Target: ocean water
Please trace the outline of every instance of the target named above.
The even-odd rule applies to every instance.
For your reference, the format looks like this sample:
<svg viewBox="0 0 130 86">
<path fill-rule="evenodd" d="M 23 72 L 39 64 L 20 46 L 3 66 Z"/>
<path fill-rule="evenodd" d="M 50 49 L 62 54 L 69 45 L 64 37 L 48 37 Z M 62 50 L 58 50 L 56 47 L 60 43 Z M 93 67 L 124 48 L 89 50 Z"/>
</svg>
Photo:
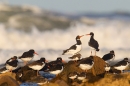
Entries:
<svg viewBox="0 0 130 86">
<path fill-rule="evenodd" d="M 109 53 L 110 50 L 114 50 L 115 52 L 115 60 L 119 60 L 124 58 L 126 57 L 130 58 L 130 22 L 129 20 L 111 19 L 107 19 L 103 18 L 105 19 L 95 19 L 95 21 L 96 23 L 92 25 L 88 25 L 78 22 L 74 25 L 69 25 L 71 26 L 65 29 L 60 29 L 54 28 L 53 30 L 43 31 L 42 32 L 37 30 L 37 28 L 33 27 L 32 26 L 32 31 L 29 33 L 18 30 L 12 28 L 6 29 L 7 28 L 3 25 L 5 24 L 0 24 L 0 64 L 1 64 L 5 63 L 7 59 L 11 58 L 13 56 L 18 56 L 22 55 L 22 53 L 29 50 L 29 49 L 33 49 L 40 55 L 35 55 L 33 60 L 36 60 L 40 58 L 40 57 L 44 57 L 48 60 L 54 60 L 58 57 L 62 57 L 65 60 L 69 60 L 68 57 L 72 55 L 62 55 L 62 51 L 68 48 L 74 44 L 76 43 L 75 39 L 77 35 L 82 35 L 87 34 L 91 32 L 94 32 L 94 38 L 98 41 L 100 50 L 101 51 L 97 52 L 97 56 L 98 56 L 102 57 L 104 54 Z M 90 56 L 90 47 L 88 46 L 88 42 L 90 38 L 90 36 L 85 36 L 81 38 L 82 44 L 82 49 L 80 53 L 82 54 L 82 58 Z"/>
</svg>

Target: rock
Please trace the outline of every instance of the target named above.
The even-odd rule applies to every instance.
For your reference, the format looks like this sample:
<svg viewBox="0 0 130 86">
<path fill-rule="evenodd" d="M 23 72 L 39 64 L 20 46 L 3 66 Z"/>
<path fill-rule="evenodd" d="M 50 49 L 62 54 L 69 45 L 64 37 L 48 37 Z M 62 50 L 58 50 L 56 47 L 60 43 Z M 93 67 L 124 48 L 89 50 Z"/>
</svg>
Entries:
<svg viewBox="0 0 130 86">
<path fill-rule="evenodd" d="M 0 75 L 0 86 L 19 86 L 18 82 L 11 77 L 6 75 L 2 75 L 1 77 Z"/>
<path fill-rule="evenodd" d="M 83 70 L 78 67 L 77 66 L 78 62 L 76 63 L 73 61 L 69 61 L 68 63 L 64 64 L 65 68 L 64 66 L 63 72 L 60 72 L 62 73 L 58 75 L 58 76 L 51 80 L 51 82 L 56 82 L 54 81 L 61 79 L 59 80 L 63 80 L 68 83 L 69 82 L 68 79 L 68 75 L 70 72 L 74 72 L 75 71 L 80 73 L 85 71 L 83 71 Z M 106 63 L 105 62 L 103 59 L 97 56 L 93 56 L 94 61 L 94 65 L 93 65 L 92 69 L 88 70 L 87 73 L 87 77 L 88 79 L 94 76 L 99 76 L 97 75 L 102 76 L 102 73 L 104 77 L 105 68 L 104 70 L 104 68 Z"/>
<path fill-rule="evenodd" d="M 16 80 L 21 81 L 19 82 L 24 82 L 28 80 L 31 80 L 32 77 L 37 76 L 37 71 L 35 71 L 26 66 L 22 67 L 21 70 L 20 68 L 16 74 Z"/>
<path fill-rule="evenodd" d="M 33 76 L 35 77 L 31 77 L 31 80 L 28 80 L 25 82 L 36 83 L 40 85 L 46 84 L 49 83 L 48 79 L 45 78 L 41 76 Z"/>
<path fill-rule="evenodd" d="M 89 72 L 93 74 L 94 76 L 104 74 L 105 72 L 104 66 L 105 68 L 106 63 L 103 59 L 97 56 L 93 56 L 94 64 L 92 68 Z"/>
<path fill-rule="evenodd" d="M 54 82 L 56 83 L 60 86 L 69 86 L 65 81 L 61 80 L 58 80 Z"/>
</svg>

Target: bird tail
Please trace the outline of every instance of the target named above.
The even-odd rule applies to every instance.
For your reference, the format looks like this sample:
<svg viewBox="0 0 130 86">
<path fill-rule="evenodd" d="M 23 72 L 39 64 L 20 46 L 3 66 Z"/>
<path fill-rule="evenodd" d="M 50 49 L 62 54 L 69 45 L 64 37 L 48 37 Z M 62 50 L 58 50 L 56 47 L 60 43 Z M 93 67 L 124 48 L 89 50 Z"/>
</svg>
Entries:
<svg viewBox="0 0 130 86">
<path fill-rule="evenodd" d="M 67 52 L 67 50 L 63 50 L 62 56 L 63 55 Z"/>
<path fill-rule="evenodd" d="M 99 51 L 101 49 L 96 49 L 96 51 Z"/>
</svg>

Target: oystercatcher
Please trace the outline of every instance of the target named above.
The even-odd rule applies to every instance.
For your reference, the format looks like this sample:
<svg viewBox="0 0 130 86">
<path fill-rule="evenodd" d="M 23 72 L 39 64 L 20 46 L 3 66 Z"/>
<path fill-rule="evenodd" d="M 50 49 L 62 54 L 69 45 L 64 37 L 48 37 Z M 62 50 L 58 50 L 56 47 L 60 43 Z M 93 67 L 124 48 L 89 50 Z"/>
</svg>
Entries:
<svg viewBox="0 0 130 86">
<path fill-rule="evenodd" d="M 7 67 L 4 67 L 0 69 L 0 74 L 5 73 L 10 71 L 5 68 Z"/>
<path fill-rule="evenodd" d="M 15 56 L 6 61 L 5 65 L 7 70 L 9 70 L 11 72 L 13 72 L 11 71 L 17 69 L 18 65 L 18 63 L 17 56 Z"/>
<path fill-rule="evenodd" d="M 115 54 L 113 50 L 111 50 L 110 53 L 104 55 L 102 58 L 105 62 L 113 60 L 115 56 Z"/>
<path fill-rule="evenodd" d="M 128 66 L 129 65 L 128 58 L 125 58 L 121 61 L 120 61 L 113 66 L 114 68 L 121 71 L 122 74 L 123 70 L 125 70 Z"/>
<path fill-rule="evenodd" d="M 48 63 L 50 67 L 58 64 L 63 64 L 64 61 L 65 63 L 64 59 L 63 61 L 61 57 L 59 57 L 54 61 L 52 61 Z"/>
<path fill-rule="evenodd" d="M 98 43 L 94 38 L 94 33 L 92 32 L 89 33 L 91 34 L 85 34 L 87 35 L 91 35 L 90 39 L 88 43 L 88 45 L 92 48 L 91 51 L 91 56 L 92 54 L 92 49 L 96 50 L 95 51 L 95 55 L 96 55 L 96 51 L 99 51 L 99 47 L 98 49 L 99 45 Z"/>
<path fill-rule="evenodd" d="M 79 54 L 74 55 L 71 57 L 68 58 L 72 60 L 75 62 L 78 62 L 76 61 L 80 60 L 81 56 L 80 52 Z"/>
<path fill-rule="evenodd" d="M 82 44 L 80 38 L 84 36 L 85 35 L 79 36 L 79 34 L 76 38 L 76 42 L 78 42 L 72 46 L 68 49 L 64 50 L 63 51 L 62 55 L 66 54 L 70 54 L 74 55 L 80 52 L 82 47 Z"/>
<path fill-rule="evenodd" d="M 63 64 L 58 64 L 56 65 L 52 66 L 54 67 L 50 67 L 48 71 L 49 71 L 49 73 L 56 75 L 56 76 L 63 71 L 64 67 Z"/>
<path fill-rule="evenodd" d="M 77 75 L 78 73 L 74 71 L 75 72 L 71 72 L 68 74 L 68 78 L 72 80 L 76 79 L 77 77 Z"/>
<path fill-rule="evenodd" d="M 108 73 L 109 72 L 111 67 L 109 66 L 111 65 L 107 64 L 106 63 L 105 68 L 106 73 Z"/>
<path fill-rule="evenodd" d="M 81 60 L 77 66 L 78 66 L 83 70 L 87 72 L 87 70 L 91 69 L 93 66 L 94 65 L 93 56 L 89 56 L 91 57 L 81 59 Z"/>
<path fill-rule="evenodd" d="M 28 67 L 34 69 L 32 70 L 37 70 L 37 77 L 39 74 L 38 75 L 39 70 L 41 70 L 45 65 L 46 59 L 45 58 L 41 58 L 41 59 L 33 62 L 27 65 Z"/>
<path fill-rule="evenodd" d="M 21 59 L 24 63 L 25 65 L 30 61 L 33 59 L 34 55 L 34 54 L 39 55 L 32 49 L 31 49 L 28 51 L 23 53 L 22 56 L 19 57 L 19 59 Z"/>
<path fill-rule="evenodd" d="M 79 81 L 83 81 L 86 77 L 86 72 L 82 72 L 78 74 L 77 78 Z"/>
</svg>

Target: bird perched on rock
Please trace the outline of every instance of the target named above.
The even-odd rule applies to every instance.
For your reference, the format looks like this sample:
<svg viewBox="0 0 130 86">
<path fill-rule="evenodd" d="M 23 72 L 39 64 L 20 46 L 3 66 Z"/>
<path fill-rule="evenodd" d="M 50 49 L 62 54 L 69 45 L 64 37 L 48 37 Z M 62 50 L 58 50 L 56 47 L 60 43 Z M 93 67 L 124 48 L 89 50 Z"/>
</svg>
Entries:
<svg viewBox="0 0 130 86">
<path fill-rule="evenodd" d="M 6 61 L 5 65 L 7 70 L 9 70 L 11 72 L 16 69 L 17 69 L 18 65 L 18 63 L 17 56 L 13 56 L 13 57 Z"/>
<path fill-rule="evenodd" d="M 81 56 L 81 54 L 78 54 L 74 55 L 71 57 L 68 58 L 76 62 L 79 60 L 80 60 Z"/>
<path fill-rule="evenodd" d="M 113 68 L 121 71 L 121 72 L 127 68 L 129 64 L 128 58 L 125 58 L 121 61 L 120 61 L 113 66 Z"/>
<path fill-rule="evenodd" d="M 113 60 L 115 56 L 115 54 L 113 50 L 111 50 L 110 53 L 104 55 L 102 58 L 105 62 Z"/>
<path fill-rule="evenodd" d="M 68 74 L 68 78 L 72 80 L 76 79 L 78 74 L 75 70 L 74 72 L 71 72 Z"/>
<path fill-rule="evenodd" d="M 56 75 L 56 76 L 62 72 L 64 68 L 64 65 L 62 64 L 56 64 L 58 65 L 54 65 L 53 67 L 50 67 L 48 71 L 49 71 L 49 73 Z"/>
<path fill-rule="evenodd" d="M 34 69 L 32 70 L 37 70 L 37 77 L 39 75 L 38 72 L 40 70 L 45 66 L 46 59 L 45 58 L 41 58 L 41 59 L 33 62 L 27 65 L 28 67 Z"/>
<path fill-rule="evenodd" d="M 92 56 L 85 58 L 81 59 L 81 60 L 78 64 L 77 66 L 81 68 L 83 70 L 87 72 L 87 70 L 91 69 L 93 66 L 94 65 L 93 56 Z"/>
<path fill-rule="evenodd" d="M 85 35 L 79 36 L 79 34 L 76 38 L 76 41 L 77 43 L 73 45 L 68 49 L 64 50 L 63 51 L 62 55 L 67 54 L 75 55 L 76 54 L 80 52 L 82 47 L 82 43 L 80 39 L 80 38 L 84 36 Z"/>
<path fill-rule="evenodd" d="M 31 49 L 28 51 L 23 53 L 19 58 L 20 59 L 24 62 L 25 65 L 30 61 L 33 59 L 34 55 L 34 54 L 39 55 L 32 49 Z"/>
<path fill-rule="evenodd" d="M 59 57 L 54 61 L 52 61 L 48 63 L 50 67 L 58 64 L 63 64 L 64 61 L 65 63 L 64 59 L 63 61 L 61 57 Z"/>
<path fill-rule="evenodd" d="M 79 81 L 83 81 L 86 77 L 86 72 L 82 72 L 78 74 L 77 78 Z"/>
<path fill-rule="evenodd" d="M 99 45 L 98 43 L 94 38 L 94 33 L 92 32 L 89 33 L 91 34 L 85 34 L 87 35 L 91 35 L 90 39 L 88 43 L 88 45 L 92 48 L 91 51 L 91 56 L 92 54 L 92 49 L 96 50 L 95 51 L 95 55 L 96 55 L 96 51 L 99 51 L 99 47 L 98 49 Z"/>
<path fill-rule="evenodd" d="M 109 72 L 111 67 L 109 66 L 111 65 L 107 64 L 106 63 L 105 68 L 106 73 L 108 73 Z"/>
</svg>

